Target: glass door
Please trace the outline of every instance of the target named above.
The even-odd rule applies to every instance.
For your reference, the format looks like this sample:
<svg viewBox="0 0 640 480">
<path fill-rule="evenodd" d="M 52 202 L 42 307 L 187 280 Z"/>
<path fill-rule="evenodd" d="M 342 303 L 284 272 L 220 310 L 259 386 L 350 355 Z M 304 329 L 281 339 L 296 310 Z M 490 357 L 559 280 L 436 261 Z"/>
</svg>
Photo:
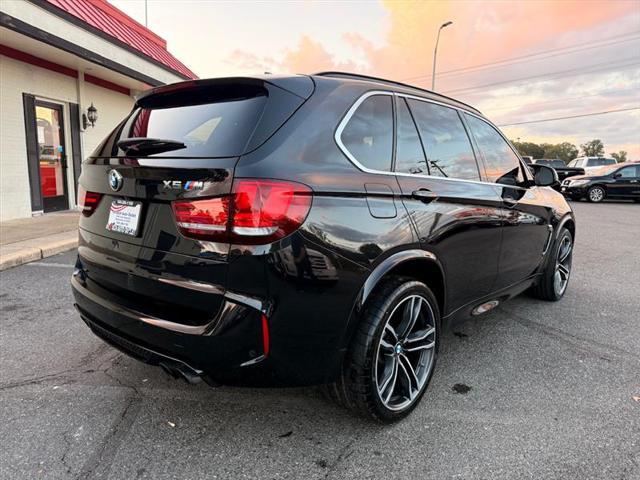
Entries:
<svg viewBox="0 0 640 480">
<path fill-rule="evenodd" d="M 44 213 L 48 212 L 69 209 L 69 204 L 66 175 L 67 168 L 62 111 L 62 106 L 43 102 L 36 101 L 35 106 L 36 128 L 38 148 L 38 158 L 40 178 L 40 184 Z"/>
</svg>

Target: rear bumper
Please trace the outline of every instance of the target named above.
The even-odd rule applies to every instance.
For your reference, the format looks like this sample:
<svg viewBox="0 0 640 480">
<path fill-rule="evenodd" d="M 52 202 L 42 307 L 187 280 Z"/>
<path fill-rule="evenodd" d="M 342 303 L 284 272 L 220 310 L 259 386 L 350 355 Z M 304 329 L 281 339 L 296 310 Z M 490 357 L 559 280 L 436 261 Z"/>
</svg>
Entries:
<svg viewBox="0 0 640 480">
<path fill-rule="evenodd" d="M 152 319 L 118 305 L 113 304 L 90 291 L 76 272 L 71 281 L 76 307 L 83 320 L 98 337 L 132 357 L 143 362 L 155 365 L 165 362 L 180 365 L 197 376 L 205 376 L 213 383 L 260 386 L 281 383 L 272 375 L 270 359 L 264 355 L 261 311 L 229 302 L 216 320 L 216 328 L 207 333 L 195 334 L 176 331 L 154 324 Z"/>
<path fill-rule="evenodd" d="M 268 316 L 263 321 L 263 311 L 258 309 L 260 303 L 251 297 L 226 292 L 222 307 L 208 328 L 198 331 L 181 329 L 175 324 L 168 328 L 167 322 L 132 310 L 90 289 L 83 281 L 81 271 L 75 271 L 71 281 L 76 308 L 83 320 L 98 337 L 132 357 L 149 364 L 161 365 L 168 362 L 204 379 L 208 383 L 260 387 L 315 385 L 332 381 L 337 374 L 344 352 L 337 344 L 342 329 L 329 328 L 329 323 L 343 324 L 342 315 L 332 316 L 336 311 L 335 306 L 320 297 L 321 302 L 316 309 L 308 310 L 310 298 L 301 292 L 288 291 L 274 310 L 267 310 Z M 265 356 L 263 328 L 265 322 L 269 332 L 269 352 Z"/>
<path fill-rule="evenodd" d="M 148 364 L 155 365 L 162 365 L 174 371 L 184 372 L 183 377 L 189 381 L 203 377 L 203 371 L 195 369 L 186 363 L 154 351 L 136 344 L 116 334 L 101 326 L 95 320 L 90 320 L 88 315 L 81 313 L 81 317 L 94 334 L 113 347 L 134 358 Z"/>
</svg>

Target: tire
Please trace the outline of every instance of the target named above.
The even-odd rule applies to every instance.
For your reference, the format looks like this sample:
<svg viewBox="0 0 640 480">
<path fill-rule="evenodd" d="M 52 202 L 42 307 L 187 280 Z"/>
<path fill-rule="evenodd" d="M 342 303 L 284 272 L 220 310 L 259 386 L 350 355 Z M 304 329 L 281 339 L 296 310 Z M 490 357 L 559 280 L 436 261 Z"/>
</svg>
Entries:
<svg viewBox="0 0 640 480">
<path fill-rule="evenodd" d="M 558 301 L 563 297 L 567 290 L 571 272 L 573 248 L 573 238 L 570 231 L 566 228 L 562 228 L 554 245 L 538 284 L 533 287 L 532 292 L 533 296 L 540 299 L 550 301 Z M 558 284 L 560 278 L 562 284 Z M 568 244 L 568 252 L 566 249 Z"/>
<path fill-rule="evenodd" d="M 593 186 L 588 190 L 587 194 L 587 198 L 590 202 L 595 203 L 599 203 L 603 201 L 606 196 L 606 193 L 603 187 L 599 186 Z"/>
<path fill-rule="evenodd" d="M 387 279 L 373 292 L 360 317 L 359 323 L 344 360 L 340 377 L 337 382 L 324 388 L 326 394 L 339 404 L 345 406 L 354 412 L 384 423 L 392 423 L 405 417 L 417 406 L 428 386 L 436 364 L 440 332 L 440 314 L 437 301 L 429 288 L 423 283 L 410 278 L 393 276 Z M 404 315 L 410 311 L 413 315 Z"/>
</svg>

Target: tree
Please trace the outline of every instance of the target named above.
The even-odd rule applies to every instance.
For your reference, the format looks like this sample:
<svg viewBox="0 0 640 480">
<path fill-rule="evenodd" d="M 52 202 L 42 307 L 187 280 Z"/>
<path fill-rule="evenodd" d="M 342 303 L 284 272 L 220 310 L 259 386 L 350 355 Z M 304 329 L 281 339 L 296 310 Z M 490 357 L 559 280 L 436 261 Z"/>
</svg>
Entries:
<svg viewBox="0 0 640 480">
<path fill-rule="evenodd" d="M 511 141 L 520 154 L 524 156 L 530 156 L 535 159 L 542 158 L 544 153 L 544 149 L 539 145 L 533 142 L 529 142 Z"/>
<path fill-rule="evenodd" d="M 626 161 L 627 159 L 627 152 L 625 151 L 620 151 L 617 153 L 612 153 L 611 156 L 612 157 L 619 163 L 622 163 Z"/>
<path fill-rule="evenodd" d="M 595 139 L 581 145 L 581 148 L 584 156 L 604 156 L 604 145 L 600 139 Z"/>
<path fill-rule="evenodd" d="M 555 159 L 559 159 L 567 163 L 574 159 L 578 156 L 578 148 L 570 142 L 563 142 L 558 144 L 542 144 L 544 151 L 544 158 Z"/>
</svg>

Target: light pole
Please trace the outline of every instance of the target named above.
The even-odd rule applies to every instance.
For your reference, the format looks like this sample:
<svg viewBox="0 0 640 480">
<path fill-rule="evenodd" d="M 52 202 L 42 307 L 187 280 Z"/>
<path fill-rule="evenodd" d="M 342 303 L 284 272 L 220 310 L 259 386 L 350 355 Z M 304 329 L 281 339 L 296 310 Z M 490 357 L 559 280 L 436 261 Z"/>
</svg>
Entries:
<svg viewBox="0 0 640 480">
<path fill-rule="evenodd" d="M 444 23 L 439 27 L 435 46 L 434 53 L 433 64 L 432 81 L 432 85 L 431 90 L 435 92 L 435 87 L 436 65 L 436 59 L 439 40 L 441 30 L 446 27 L 452 24 L 454 22 L 450 21 L 449 21 Z"/>
</svg>

